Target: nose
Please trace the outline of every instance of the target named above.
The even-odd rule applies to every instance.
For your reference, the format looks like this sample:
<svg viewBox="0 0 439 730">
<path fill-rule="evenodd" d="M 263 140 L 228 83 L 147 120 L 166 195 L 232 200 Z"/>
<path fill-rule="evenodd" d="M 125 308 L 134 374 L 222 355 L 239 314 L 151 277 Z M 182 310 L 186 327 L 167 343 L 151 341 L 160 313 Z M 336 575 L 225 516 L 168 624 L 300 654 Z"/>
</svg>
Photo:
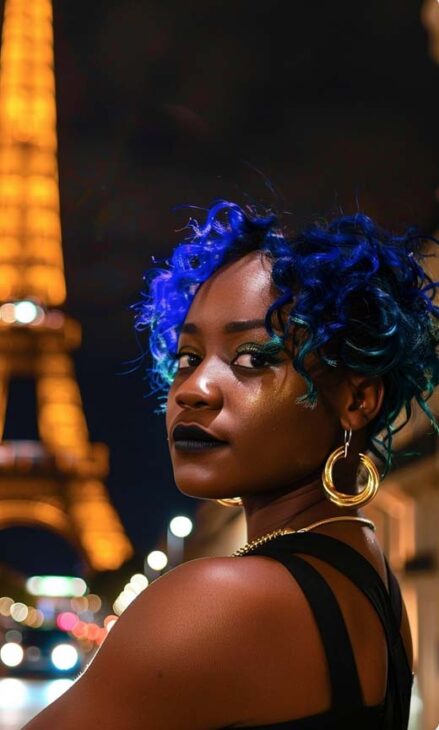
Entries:
<svg viewBox="0 0 439 730">
<path fill-rule="evenodd" d="M 186 376 L 174 394 L 175 403 L 182 408 L 189 409 L 206 409 L 217 410 L 221 409 L 223 402 L 223 392 L 219 380 L 218 366 L 211 362 L 209 364 L 206 359 L 195 368 L 190 375 Z"/>
</svg>

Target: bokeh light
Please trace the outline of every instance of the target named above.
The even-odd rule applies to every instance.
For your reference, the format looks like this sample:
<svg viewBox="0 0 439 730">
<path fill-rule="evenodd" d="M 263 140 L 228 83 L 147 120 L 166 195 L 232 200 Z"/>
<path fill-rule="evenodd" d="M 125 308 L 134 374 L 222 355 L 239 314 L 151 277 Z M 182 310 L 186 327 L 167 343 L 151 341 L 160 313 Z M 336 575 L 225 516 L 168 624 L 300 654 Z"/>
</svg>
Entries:
<svg viewBox="0 0 439 730">
<path fill-rule="evenodd" d="M 79 621 L 78 616 L 72 612 L 63 612 L 57 615 L 56 622 L 57 626 L 61 629 L 65 631 L 72 631 Z"/>
<path fill-rule="evenodd" d="M 79 597 L 84 595 L 87 590 L 87 585 L 83 578 L 66 576 L 32 576 L 26 582 L 26 587 L 29 593 L 36 596 L 57 597 Z"/>
<path fill-rule="evenodd" d="M 0 652 L 0 658 L 3 663 L 4 664 L 9 667 L 16 667 L 22 662 L 24 654 L 23 649 L 19 643 L 13 642 L 7 642 L 1 647 Z"/>
<path fill-rule="evenodd" d="M 51 651 L 51 658 L 54 665 L 57 669 L 64 671 L 72 669 L 78 663 L 78 653 L 75 647 L 70 644 L 59 644 Z"/>
<path fill-rule="evenodd" d="M 148 564 L 150 568 L 156 571 L 161 571 L 167 565 L 168 561 L 166 554 L 162 551 L 158 550 L 154 550 L 148 554 L 146 559 Z"/>
<path fill-rule="evenodd" d="M 193 523 L 187 516 L 179 515 L 172 519 L 169 526 L 172 533 L 177 537 L 183 538 L 188 536 L 192 531 L 193 527 Z"/>
<path fill-rule="evenodd" d="M 28 688 L 23 680 L 15 678 L 2 678 L 0 681 L 0 705 L 2 709 L 10 708 L 15 711 L 19 708 L 25 706 L 28 700 Z"/>
<path fill-rule="evenodd" d="M 22 635 L 21 631 L 20 631 L 13 629 L 12 630 L 8 630 L 5 634 L 5 642 L 10 642 L 21 643 L 22 639 Z"/>
<path fill-rule="evenodd" d="M 111 614 L 105 618 L 104 622 L 104 626 L 108 633 L 111 630 L 117 621 L 119 616 Z"/>
<path fill-rule="evenodd" d="M 0 319 L 7 324 L 12 324 L 16 321 L 15 314 L 15 303 L 8 302 L 3 304 L 0 308 Z"/>
<path fill-rule="evenodd" d="M 95 613 L 99 611 L 101 609 L 102 605 L 102 601 L 100 597 L 98 595 L 94 594 L 90 594 L 87 596 L 88 606 L 88 610 Z"/>
<path fill-rule="evenodd" d="M 146 576 L 143 574 L 138 573 L 133 575 L 130 580 L 130 584 L 134 587 L 137 593 L 142 591 L 148 586 L 149 582 Z"/>
<path fill-rule="evenodd" d="M 84 595 L 80 597 L 75 597 L 71 599 L 70 603 L 71 609 L 77 613 L 81 613 L 88 610 L 88 599 Z"/>
<path fill-rule="evenodd" d="M 6 617 L 10 615 L 10 609 L 14 602 L 15 601 L 11 598 L 7 596 L 4 596 L 0 598 L 0 614 Z"/>
<path fill-rule="evenodd" d="M 35 646 L 31 646 L 26 649 L 25 653 L 26 659 L 30 661 L 31 662 L 36 662 L 40 660 L 41 658 L 41 651 L 39 647 Z"/>
<path fill-rule="evenodd" d="M 47 684 L 46 691 L 46 695 L 48 705 L 49 704 L 57 699 L 68 689 L 70 688 L 73 683 L 73 679 L 64 678 L 53 680 Z"/>
<path fill-rule="evenodd" d="M 15 315 L 16 321 L 22 324 L 29 324 L 39 317 L 39 312 L 37 306 L 31 301 L 24 300 L 16 303 L 15 306 Z"/>
<path fill-rule="evenodd" d="M 28 617 L 29 609 L 25 604 L 20 602 L 16 602 L 11 605 L 10 610 L 10 614 L 13 619 L 18 622 L 22 622 Z"/>
</svg>

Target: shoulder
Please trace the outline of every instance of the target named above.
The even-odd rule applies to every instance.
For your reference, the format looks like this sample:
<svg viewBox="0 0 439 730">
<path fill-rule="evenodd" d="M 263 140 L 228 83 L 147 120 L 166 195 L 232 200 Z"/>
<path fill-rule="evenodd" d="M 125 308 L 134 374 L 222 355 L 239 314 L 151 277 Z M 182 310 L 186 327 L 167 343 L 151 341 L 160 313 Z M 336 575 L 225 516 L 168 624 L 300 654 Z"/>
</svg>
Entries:
<svg viewBox="0 0 439 730">
<path fill-rule="evenodd" d="M 282 585 L 291 591 L 291 576 L 286 577 L 286 586 L 276 578 L 279 570 L 286 575 L 285 568 L 274 561 L 259 557 L 239 558 L 203 558 L 191 561 L 176 568 L 152 583 L 130 607 L 130 623 L 120 620 L 116 626 L 128 634 L 134 621 L 139 631 L 162 638 L 158 641 L 163 648 L 163 640 L 166 636 L 170 650 L 169 658 L 174 663 L 177 647 L 191 647 L 196 653 L 199 661 L 210 663 L 213 656 L 224 663 L 223 678 L 228 671 L 232 679 L 233 670 L 228 661 L 233 658 L 235 668 L 239 659 L 239 647 L 252 641 L 270 614 L 274 616 L 283 599 Z M 290 601 L 295 602 L 290 592 Z"/>
<path fill-rule="evenodd" d="M 29 725 L 29 730 L 38 730 L 59 725 L 68 730 L 78 727 L 90 728 L 103 726 L 110 730 L 122 727 L 145 728 L 145 717 L 149 718 L 148 726 L 170 730 L 192 730 L 226 726 L 240 720 L 242 697 L 248 696 L 249 687 L 240 657 L 244 657 L 243 646 L 251 647 L 266 624 L 267 613 L 273 612 L 273 602 L 268 600 L 269 589 L 262 575 L 267 569 L 253 558 L 201 558 L 184 564 L 170 571 L 152 583 L 124 612 L 89 666 L 68 692 Z"/>
<path fill-rule="evenodd" d="M 217 557 L 213 558 L 201 558 L 182 564 L 152 583 L 141 595 L 138 600 L 138 607 L 144 606 L 149 609 L 159 602 L 169 606 L 168 599 L 178 599 L 181 607 L 192 606 L 192 613 L 196 602 L 196 610 L 202 613 L 205 606 L 213 603 L 211 610 L 219 619 L 219 614 L 227 615 L 229 611 L 234 613 L 243 620 L 250 615 L 255 616 L 260 610 L 267 611 L 266 599 L 273 601 L 273 586 L 279 586 L 278 576 L 287 576 L 285 585 L 292 589 L 291 576 L 281 563 L 264 556 L 248 556 L 244 558 Z"/>
</svg>

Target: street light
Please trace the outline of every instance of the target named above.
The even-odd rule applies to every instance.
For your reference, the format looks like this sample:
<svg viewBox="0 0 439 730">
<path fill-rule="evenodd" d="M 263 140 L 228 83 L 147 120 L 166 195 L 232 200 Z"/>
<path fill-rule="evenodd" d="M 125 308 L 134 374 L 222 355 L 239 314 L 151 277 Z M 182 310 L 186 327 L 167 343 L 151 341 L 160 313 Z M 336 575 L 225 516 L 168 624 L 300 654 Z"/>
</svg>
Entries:
<svg viewBox="0 0 439 730">
<path fill-rule="evenodd" d="M 192 531 L 193 527 L 193 523 L 187 516 L 180 515 L 173 518 L 168 526 L 167 535 L 167 550 L 169 557 L 169 562 L 171 567 L 174 567 L 182 562 L 184 558 L 184 538 L 188 536 Z"/>
<path fill-rule="evenodd" d="M 168 558 L 166 554 L 162 551 L 158 550 L 154 550 L 147 555 L 146 561 L 149 566 L 152 570 L 160 572 L 166 566 L 168 562 Z"/>
<path fill-rule="evenodd" d="M 183 538 L 187 536 L 191 533 L 193 528 L 193 524 L 191 520 L 186 516 L 180 515 L 173 518 L 170 523 L 169 527 L 173 535 L 178 537 Z"/>
</svg>

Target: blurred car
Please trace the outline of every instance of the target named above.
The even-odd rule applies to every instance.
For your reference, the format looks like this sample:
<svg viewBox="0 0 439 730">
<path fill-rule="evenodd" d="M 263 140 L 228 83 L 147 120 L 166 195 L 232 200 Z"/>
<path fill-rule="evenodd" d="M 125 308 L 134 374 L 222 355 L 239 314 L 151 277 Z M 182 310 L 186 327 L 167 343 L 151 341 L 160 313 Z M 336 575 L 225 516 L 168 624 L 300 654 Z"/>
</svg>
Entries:
<svg viewBox="0 0 439 730">
<path fill-rule="evenodd" d="M 55 628 L 47 629 L 22 628 L 24 629 L 6 631 L 3 642 L 0 648 L 0 676 L 38 678 L 76 677 L 84 664 L 84 655 L 78 641 L 65 632 Z"/>
</svg>

